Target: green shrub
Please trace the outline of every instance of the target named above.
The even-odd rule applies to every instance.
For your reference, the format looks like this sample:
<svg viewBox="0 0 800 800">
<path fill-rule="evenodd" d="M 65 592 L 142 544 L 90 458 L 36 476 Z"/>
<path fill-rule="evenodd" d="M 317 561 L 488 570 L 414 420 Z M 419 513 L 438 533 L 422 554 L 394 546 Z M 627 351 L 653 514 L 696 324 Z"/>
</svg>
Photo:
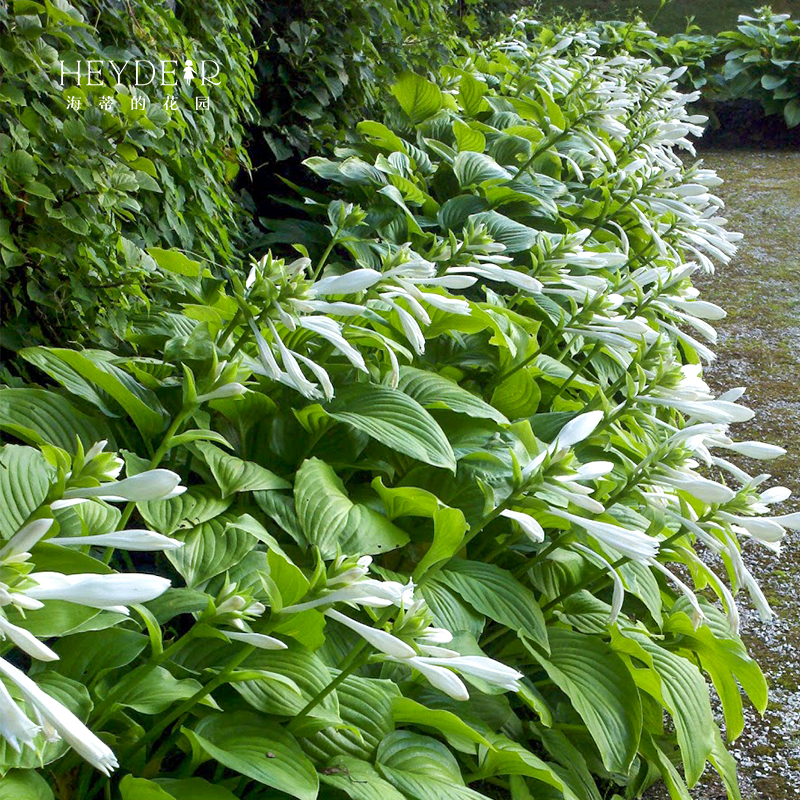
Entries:
<svg viewBox="0 0 800 800">
<path fill-rule="evenodd" d="M 406 71 L 392 85 L 397 124 L 361 121 L 356 142 L 307 164 L 328 184 L 326 193 L 302 192 L 308 215 L 274 226 L 274 248 L 241 274 L 176 276 L 182 296 L 129 320 L 124 351 L 31 347 L 19 356 L 60 388 L 21 385 L 0 389 L 0 428 L 18 441 L 0 449 L 0 631 L 6 636 L 0 660 L 0 769 L 12 794 L 89 800 L 102 792 L 123 798 L 427 799 L 640 797 L 659 776 L 682 798 L 709 764 L 722 775 L 730 799 L 739 798 L 734 763 L 711 711 L 709 681 L 721 699 L 728 742 L 743 732 L 743 691 L 762 712 L 767 701 L 765 680 L 739 638 L 735 592 L 746 591 L 764 618 L 772 613 L 739 552 L 746 537 L 774 548 L 800 515 L 769 512 L 789 491 L 767 488 L 725 457 L 775 458 L 781 447 L 729 438 L 729 426 L 752 417 L 737 389 L 715 398 L 700 376 L 722 309 L 697 297 L 690 275 L 731 257 L 737 238 L 717 215 L 716 175 L 678 155 L 700 124 L 666 73 L 627 56 L 599 57 L 586 37 L 561 28 L 528 41 L 519 25 L 515 37 L 466 54 L 431 79 Z M 48 722 L 64 740 L 45 742 Z"/>
<path fill-rule="evenodd" d="M 606 54 L 622 51 L 668 66 L 683 68 L 682 84 L 693 90 L 700 90 L 704 99 L 710 101 L 727 101 L 745 98 L 759 101 L 767 114 L 781 114 L 790 128 L 800 124 L 800 24 L 788 14 L 774 14 L 769 6 L 763 6 L 752 12 L 756 16 L 741 15 L 736 30 L 724 31 L 716 35 L 703 34 L 697 26 L 689 23 L 686 32 L 667 37 L 659 36 L 640 20 L 625 22 L 618 21 L 586 22 L 583 31 Z"/>
<path fill-rule="evenodd" d="M 769 6 L 755 10 L 756 16 L 741 16 L 736 31 L 726 31 L 720 34 L 721 48 L 725 55 L 725 64 L 722 71 L 723 95 L 735 97 L 752 97 L 759 100 L 768 114 L 782 114 L 789 128 L 800 124 L 800 23 L 788 14 L 773 15 Z"/>
</svg>

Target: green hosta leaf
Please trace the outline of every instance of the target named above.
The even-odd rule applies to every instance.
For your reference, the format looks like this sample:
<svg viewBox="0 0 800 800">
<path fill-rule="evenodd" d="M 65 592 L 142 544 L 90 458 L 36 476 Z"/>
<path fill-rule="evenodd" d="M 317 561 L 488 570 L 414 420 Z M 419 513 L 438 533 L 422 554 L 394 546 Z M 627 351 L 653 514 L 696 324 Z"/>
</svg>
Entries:
<svg viewBox="0 0 800 800">
<path fill-rule="evenodd" d="M 267 560 L 269 567 L 269 581 L 279 591 L 280 608 L 296 603 L 307 593 L 310 584 L 308 580 L 300 569 L 284 554 L 278 552 L 274 549 L 270 549 L 267 554 Z M 275 602 L 275 598 L 271 597 L 271 604 L 274 610 L 278 610 Z"/>
<path fill-rule="evenodd" d="M 569 698 L 586 725 L 601 755 L 604 765 L 612 772 L 626 775 L 636 754 L 642 729 L 642 709 L 638 689 L 624 661 L 606 644 L 599 638 L 552 627 L 549 631 L 550 655 L 545 657 L 534 648 L 529 648 L 546 670 L 550 678 Z"/>
<path fill-rule="evenodd" d="M 191 678 L 177 679 L 165 667 L 157 667 L 145 675 L 134 685 L 132 689 L 122 696 L 117 702 L 140 713 L 151 715 L 161 713 L 175 703 L 193 696 L 203 686 L 196 680 Z M 211 701 L 207 698 L 204 705 L 214 705 Z"/>
<path fill-rule="evenodd" d="M 237 800 L 236 796 L 217 782 L 213 784 L 202 778 L 195 777 L 183 779 L 163 778 L 155 780 L 158 786 L 168 792 L 170 796 L 176 800 Z"/>
<path fill-rule="evenodd" d="M 49 391 L 28 388 L 18 389 L 0 389 L 0 428 L 34 445 L 52 444 L 73 454 L 78 438 L 86 451 L 96 442 L 111 437 L 104 420 L 92 418 L 84 414 L 68 399 Z"/>
<path fill-rule="evenodd" d="M 271 416 L 277 412 L 277 407 L 273 400 L 258 392 L 252 391 L 242 396 L 231 398 L 224 398 L 212 401 L 209 405 L 237 426 L 244 436 L 255 426 L 265 419 Z"/>
<path fill-rule="evenodd" d="M 10 539 L 30 516 L 44 501 L 55 478 L 55 471 L 47 462 L 41 452 L 33 448 L 15 445 L 4 445 L 0 451 L 0 539 Z"/>
<path fill-rule="evenodd" d="M 446 231 L 461 231 L 469 216 L 488 210 L 489 206 L 486 200 L 475 195 L 467 194 L 450 198 L 443 204 L 437 213 L 437 219 L 441 227 Z"/>
<path fill-rule="evenodd" d="M 137 778 L 129 774 L 124 776 L 120 784 L 119 788 L 121 800 L 174 800 L 174 796 L 154 782 L 144 778 Z"/>
<path fill-rule="evenodd" d="M 465 786 L 458 762 L 445 745 L 434 739 L 405 731 L 395 731 L 383 740 L 377 754 L 377 767 L 382 776 L 396 787 L 401 793 L 415 800 L 479 800 L 485 796 Z"/>
<path fill-rule="evenodd" d="M 215 489 L 209 486 L 192 487 L 177 497 L 166 500 L 151 501 L 138 503 L 136 508 L 151 528 L 165 535 L 169 535 L 180 529 L 186 529 L 194 527 L 210 520 L 225 512 L 232 502 L 234 498 L 220 498 Z"/>
<path fill-rule="evenodd" d="M 466 74 L 461 77 L 459 84 L 459 100 L 464 110 L 469 116 L 474 117 L 482 110 L 489 107 L 484 99 L 487 89 L 486 85 L 471 75 Z"/>
<path fill-rule="evenodd" d="M 438 112 L 442 106 L 442 93 L 438 86 L 425 78 L 410 72 L 406 72 L 399 75 L 397 82 L 391 87 L 391 91 L 398 101 L 401 107 L 410 118 L 414 124 L 424 121 Z"/>
<path fill-rule="evenodd" d="M 32 769 L 21 770 L 12 770 L 0 779 L 0 800 L 53 800 L 53 793 L 44 778 Z"/>
<path fill-rule="evenodd" d="M 534 595 L 509 572 L 495 565 L 474 561 L 454 560 L 437 577 L 479 612 L 521 634 L 525 634 L 544 648 L 548 648 L 548 638 L 543 616 Z"/>
<path fill-rule="evenodd" d="M 170 438 L 169 445 L 171 449 L 180 446 L 200 441 L 212 441 L 227 447 L 231 446 L 227 439 L 216 431 L 197 429 L 193 429 L 184 432 Z"/>
<path fill-rule="evenodd" d="M 408 535 L 385 517 L 367 506 L 353 503 L 349 498 L 341 481 L 331 467 L 318 459 L 313 458 L 305 460 L 296 474 L 294 491 L 295 503 L 302 528 L 309 542 L 319 547 L 322 557 L 327 559 L 335 557 L 338 551 L 354 555 L 374 554 L 395 549 L 408 542 Z"/>
<path fill-rule="evenodd" d="M 70 391 L 96 404 L 102 410 L 109 413 L 107 404 L 97 390 L 104 392 L 115 400 L 128 414 L 143 436 L 154 436 L 163 429 L 166 415 L 154 393 L 145 388 L 124 371 L 108 361 L 98 358 L 93 351 L 80 352 L 61 348 L 29 348 L 19 353 L 24 357 L 41 368 Z"/>
<path fill-rule="evenodd" d="M 320 779 L 323 783 L 340 791 L 353 800 L 405 800 L 405 796 L 401 794 L 389 783 L 382 778 L 372 764 L 366 761 L 348 756 L 337 756 L 325 764 L 324 768 L 320 770 Z"/>
<path fill-rule="evenodd" d="M 400 191 L 405 201 L 423 205 L 428 201 L 436 202 L 431 197 L 424 192 L 410 180 L 402 176 L 391 174 L 388 177 L 391 184 Z M 434 207 L 438 211 L 438 204 Z"/>
<path fill-rule="evenodd" d="M 708 688 L 698 668 L 689 660 L 663 648 L 643 636 L 635 636 L 636 640 L 651 659 L 652 669 L 660 680 L 660 696 L 655 696 L 664 706 L 673 719 L 683 762 L 686 781 L 690 788 L 697 783 L 705 767 L 706 762 L 714 747 L 714 733 L 716 729 L 710 704 Z M 645 691 L 649 691 L 648 684 L 642 684 Z"/>
<path fill-rule="evenodd" d="M 788 80 L 787 76 L 764 74 L 761 79 L 761 84 L 764 89 L 768 91 L 771 91 L 783 85 Z"/>
<path fill-rule="evenodd" d="M 549 122 L 562 130 L 566 128 L 566 122 L 559 106 L 543 86 L 536 86 L 537 89 L 545 105 Z"/>
<path fill-rule="evenodd" d="M 714 730 L 714 738 L 715 742 L 714 747 L 709 757 L 709 761 L 722 779 L 730 800 L 741 800 L 741 795 L 738 782 L 737 770 L 738 766 L 736 761 L 726 747 L 718 730 Z"/>
<path fill-rule="evenodd" d="M 148 247 L 147 252 L 161 269 L 177 274 L 189 277 L 199 277 L 201 271 L 201 267 L 199 262 L 192 260 L 178 250 L 167 250 L 157 247 Z"/>
<path fill-rule="evenodd" d="M 121 511 L 117 508 L 98 500 L 94 500 L 64 509 L 64 511 L 73 511 L 88 535 L 98 535 L 116 530 L 121 517 Z"/>
<path fill-rule="evenodd" d="M 246 659 L 241 668 L 241 673 L 263 672 L 263 678 L 255 677 L 251 680 L 238 680 L 233 686 L 249 705 L 260 712 L 290 717 L 300 712 L 307 703 L 327 686 L 334 676 L 317 655 L 296 642 L 291 642 L 287 650 L 257 651 Z M 330 694 L 309 713 L 314 719 L 325 720 L 329 724 L 339 723 L 339 703 L 335 692 Z"/>
<path fill-rule="evenodd" d="M 456 154 L 453 169 L 461 187 L 470 186 L 483 183 L 487 181 L 497 181 L 510 180 L 512 176 L 506 169 L 501 166 L 491 157 L 481 152 L 466 151 Z M 484 212 L 488 214 L 497 212 Z"/>
<path fill-rule="evenodd" d="M 418 234 L 422 234 L 422 231 L 414 213 L 407 206 L 403 195 L 398 188 L 392 185 L 388 185 L 378 190 L 378 194 L 382 195 L 388 198 L 400 208 L 402 209 L 406 217 L 406 222 L 409 232 Z"/>
<path fill-rule="evenodd" d="M 544 727 L 544 719 L 543 725 L 534 727 L 548 753 L 561 765 L 562 769 L 561 775 L 564 781 L 581 800 L 602 800 L 593 776 L 586 762 L 585 754 L 571 740 L 567 734 L 557 729 Z"/>
<path fill-rule="evenodd" d="M 106 415 L 112 417 L 119 416 L 118 411 L 113 408 L 113 403 L 107 393 L 95 386 L 49 348 L 39 347 L 31 347 L 19 351 L 19 355 L 44 372 L 73 394 L 85 400 L 98 408 Z"/>
<path fill-rule="evenodd" d="M 223 498 L 237 492 L 262 491 L 291 488 L 289 483 L 263 467 L 253 462 L 243 460 L 228 454 L 213 445 L 206 443 L 199 443 L 195 446 L 203 455 L 211 470 L 213 475 L 219 485 Z"/>
<path fill-rule="evenodd" d="M 146 604 L 146 608 L 153 614 L 159 624 L 163 625 L 178 615 L 203 611 L 209 606 L 210 596 L 202 592 L 183 588 L 170 588 L 158 598 Z"/>
<path fill-rule="evenodd" d="M 456 462 L 453 451 L 443 431 L 431 415 L 418 403 L 402 392 L 387 387 L 361 383 L 348 387 L 339 393 L 327 410 L 330 416 L 339 421 L 347 423 L 394 450 L 431 465 L 455 471 Z"/>
<path fill-rule="evenodd" d="M 477 777 L 484 778 L 499 775 L 522 775 L 533 778 L 554 788 L 563 793 L 566 800 L 576 800 L 575 796 L 570 791 L 553 767 L 518 743 L 504 736 L 497 734 L 490 734 L 491 750 L 487 753 Z"/>
<path fill-rule="evenodd" d="M 38 543 L 35 549 L 35 562 L 39 571 L 45 571 L 60 572 L 65 574 L 88 573 L 107 574 L 113 571 L 102 561 L 72 548 L 55 545 L 47 541 Z"/>
<path fill-rule="evenodd" d="M 168 551 L 166 555 L 177 571 L 181 574 L 189 588 L 194 588 L 215 576 L 237 565 L 257 544 L 257 539 L 245 530 L 229 525 L 230 520 L 224 517 L 219 517 L 203 523 L 185 533 L 178 532 L 176 537 L 184 543 L 183 547 Z"/>
<path fill-rule="evenodd" d="M 340 716 L 344 725 L 336 727 L 329 727 L 315 733 L 304 740 L 304 748 L 313 759 L 323 761 L 342 754 L 370 760 L 381 742 L 395 729 L 392 714 L 392 703 L 400 694 L 395 684 L 387 680 L 372 679 L 349 676 L 337 689 Z"/>
<path fill-rule="evenodd" d="M 147 646 L 148 637 L 136 632 L 120 628 L 111 628 L 103 631 L 84 633 L 60 638 L 52 647 L 60 657 L 58 668 L 59 673 L 78 681 L 87 682 L 106 669 L 116 669 L 130 664 Z"/>
<path fill-rule="evenodd" d="M 481 634 L 485 625 L 485 618 L 469 606 L 437 576 L 422 585 L 420 590 L 433 614 L 436 625 L 455 633 L 462 631 L 469 632 L 476 640 Z"/>
<path fill-rule="evenodd" d="M 385 487 L 381 479 L 377 477 L 371 484 L 381 497 L 391 519 L 403 516 L 418 516 L 432 519 L 434 526 L 433 541 L 414 571 L 413 576 L 415 580 L 422 576 L 431 566 L 454 555 L 460 547 L 467 529 L 467 523 L 462 511 L 445 506 L 433 493 L 416 487 L 403 486 L 394 488 Z"/>
<path fill-rule="evenodd" d="M 101 612 L 95 609 L 65 601 L 48 601 L 43 608 L 31 611 L 26 611 L 24 619 L 16 611 L 9 609 L 6 613 L 11 623 L 24 626 L 26 630 L 41 638 L 56 636 L 62 637 L 79 631 L 81 626 L 98 617 Z"/>
<path fill-rule="evenodd" d="M 471 215 L 470 219 L 476 223 L 486 225 L 488 231 L 495 240 L 505 245 L 508 253 L 515 253 L 530 250 L 535 246 L 538 240 L 538 232 L 534 229 L 513 220 L 495 211 L 487 211 Z"/>
<path fill-rule="evenodd" d="M 393 132 L 390 128 L 379 122 L 372 120 L 366 120 L 358 123 L 357 127 L 357 131 L 366 137 L 372 142 L 385 150 L 392 152 L 396 151 L 404 153 L 406 152 L 407 143 Z"/>
<path fill-rule="evenodd" d="M 789 128 L 793 128 L 800 124 L 800 99 L 794 98 L 788 102 L 784 108 L 784 117 Z"/>
<path fill-rule="evenodd" d="M 766 709 L 768 698 L 768 687 L 763 674 L 757 663 L 750 658 L 741 639 L 731 633 L 728 621 L 721 611 L 706 601 L 701 600 L 707 623 L 696 629 L 687 613 L 673 611 L 668 621 L 666 629 L 681 636 L 688 655 L 695 654 L 700 660 L 702 667 L 712 680 L 722 702 L 726 723 L 726 734 L 729 741 L 737 739 L 742 732 L 744 724 L 743 707 L 739 686 L 747 693 L 757 710 L 762 713 Z"/>
<path fill-rule="evenodd" d="M 513 420 L 530 417 L 536 413 L 541 399 L 541 391 L 536 381 L 527 368 L 518 370 L 500 383 L 495 389 L 492 395 L 492 404 L 506 415 Z"/>
<path fill-rule="evenodd" d="M 640 749 L 642 753 L 656 768 L 660 773 L 672 800 L 692 800 L 685 782 L 679 771 L 656 741 L 654 737 L 645 730 L 640 745 Z"/>
<path fill-rule="evenodd" d="M 400 369 L 399 389 L 427 408 L 447 409 L 473 417 L 491 419 L 500 424 L 507 424 L 508 420 L 502 413 L 478 397 L 447 378 L 438 374 L 403 365 Z"/>
<path fill-rule="evenodd" d="M 492 750 L 492 744 L 480 733 L 471 727 L 452 712 L 440 709 L 431 709 L 411 699 L 404 697 L 397 697 L 392 704 L 392 711 L 395 722 L 402 724 L 411 724 L 430 729 L 434 732 L 445 736 L 450 744 L 459 750 L 468 753 L 474 753 L 476 743 Z"/>
<path fill-rule="evenodd" d="M 472 151 L 480 153 L 484 152 L 486 145 L 486 140 L 483 134 L 460 120 L 456 119 L 453 124 L 453 130 L 459 151 Z"/>
<path fill-rule="evenodd" d="M 229 769 L 301 800 L 315 800 L 318 792 L 318 777 L 314 766 L 292 736 L 265 716 L 249 712 L 227 712 L 209 716 L 200 721 L 194 731 L 183 729 L 185 733 L 198 748 Z"/>
</svg>

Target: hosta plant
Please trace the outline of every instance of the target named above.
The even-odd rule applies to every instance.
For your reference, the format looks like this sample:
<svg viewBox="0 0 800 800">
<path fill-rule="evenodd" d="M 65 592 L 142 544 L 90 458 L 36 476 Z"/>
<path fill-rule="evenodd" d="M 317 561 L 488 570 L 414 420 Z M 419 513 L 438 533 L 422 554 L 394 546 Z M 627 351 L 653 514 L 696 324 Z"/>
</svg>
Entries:
<svg viewBox="0 0 800 800">
<path fill-rule="evenodd" d="M 747 473 L 738 458 L 769 459 L 784 453 L 777 445 L 736 439 L 731 427 L 751 417 L 738 389 L 716 397 L 701 376 L 723 310 L 699 297 L 690 276 L 731 258 L 737 237 L 725 229 L 715 174 L 691 159 L 690 136 L 701 131 L 667 69 L 626 55 L 599 57 L 587 36 L 561 31 L 531 40 L 518 31 L 443 68 L 436 83 L 410 72 L 396 77 L 390 121 L 361 121 L 356 144 L 307 165 L 327 183 L 327 192 L 300 190 L 305 216 L 274 223 L 273 247 L 244 274 L 185 276 L 179 303 L 130 320 L 120 352 L 37 347 L 19 353 L 40 383 L 0 389 L 0 426 L 12 439 L 2 450 L 3 525 L 4 713 L 3 785 L 39 798 L 351 798 L 355 800 L 639 797 L 659 778 L 681 799 L 709 768 L 721 774 L 730 798 L 738 798 L 735 763 L 725 746 L 743 732 L 743 694 L 763 711 L 766 682 L 738 636 L 737 592 L 769 618 L 769 606 L 741 556 L 745 541 L 774 549 L 800 518 L 769 510 L 789 493 Z M 712 684 L 725 719 L 715 718 L 709 697 Z"/>
</svg>

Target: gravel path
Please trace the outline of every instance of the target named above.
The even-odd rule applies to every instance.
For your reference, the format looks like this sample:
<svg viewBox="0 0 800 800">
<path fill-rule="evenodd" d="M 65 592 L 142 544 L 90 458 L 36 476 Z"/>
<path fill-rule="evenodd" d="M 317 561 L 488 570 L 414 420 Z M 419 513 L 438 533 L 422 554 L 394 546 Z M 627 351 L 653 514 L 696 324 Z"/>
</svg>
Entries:
<svg viewBox="0 0 800 800">
<path fill-rule="evenodd" d="M 767 469 L 774 477 L 768 485 L 786 485 L 795 494 L 777 513 L 800 510 L 800 245 L 800 153 L 731 151 L 704 153 L 707 165 L 716 169 L 726 182 L 720 191 L 732 229 L 746 234 L 739 252 L 731 264 L 698 281 L 703 297 L 724 306 L 729 316 L 718 324 L 717 360 L 704 372 L 710 385 L 719 392 L 741 385 L 749 388 L 742 402 L 757 412 L 753 421 L 735 427 L 736 439 L 760 439 L 787 447 L 788 455 L 776 461 L 743 464 L 754 476 Z M 740 765 L 742 800 L 786 800 L 800 797 L 800 533 L 789 533 L 780 556 L 749 543 L 744 555 L 778 616 L 774 622 L 764 626 L 753 611 L 743 607 L 743 635 L 753 656 L 759 661 L 770 685 L 770 705 L 762 719 L 752 708 L 747 710 L 745 733 L 731 748 Z M 725 800 L 726 793 L 718 781 L 710 779 L 692 790 L 694 800 Z M 667 796 L 656 791 L 652 800 Z"/>
</svg>

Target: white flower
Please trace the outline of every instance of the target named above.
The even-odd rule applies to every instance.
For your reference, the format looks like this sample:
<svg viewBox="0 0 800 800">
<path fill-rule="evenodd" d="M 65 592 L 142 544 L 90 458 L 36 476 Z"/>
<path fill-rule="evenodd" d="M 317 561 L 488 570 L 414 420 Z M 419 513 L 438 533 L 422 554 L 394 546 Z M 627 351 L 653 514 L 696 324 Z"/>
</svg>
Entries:
<svg viewBox="0 0 800 800">
<path fill-rule="evenodd" d="M 659 549 L 659 542 L 654 538 L 638 531 L 633 531 L 614 524 L 577 516 L 565 511 L 551 507 L 548 512 L 583 528 L 592 536 L 634 561 L 645 563 L 656 555 Z"/>
<path fill-rule="evenodd" d="M 243 395 L 249 390 L 242 384 L 237 382 L 233 382 L 224 385 L 208 393 L 202 394 L 197 397 L 197 402 L 201 403 L 213 400 L 234 397 Z"/>
<path fill-rule="evenodd" d="M 561 482 L 583 481 L 594 480 L 607 474 L 613 470 L 614 464 L 608 461 L 595 461 L 582 464 L 577 468 L 575 475 L 558 476 L 554 479 Z"/>
<path fill-rule="evenodd" d="M 636 396 L 636 400 L 651 404 L 672 408 L 702 422 L 721 423 L 728 423 L 749 421 L 755 413 L 750 409 L 725 400 L 691 401 L 686 401 L 649 396 Z"/>
<path fill-rule="evenodd" d="M 148 574 L 81 574 L 65 575 L 53 572 L 35 572 L 28 576 L 37 585 L 24 591 L 29 597 L 39 600 L 64 600 L 91 607 L 118 610 L 128 605 L 145 603 L 158 597 L 169 588 L 170 583 L 168 579 Z"/>
<path fill-rule="evenodd" d="M 170 470 L 164 469 L 152 469 L 120 481 L 107 483 L 96 487 L 86 487 L 69 489 L 64 492 L 63 499 L 67 500 L 74 499 L 99 498 L 109 501 L 118 502 L 137 502 L 164 499 L 176 496 L 186 490 L 180 486 L 180 476 Z"/>
<path fill-rule="evenodd" d="M 345 571 L 336 573 L 335 575 L 327 580 L 326 585 L 329 589 L 342 584 L 348 584 L 363 579 L 368 573 L 373 560 L 371 556 L 367 555 L 359 557 L 355 565 Z M 341 568 L 348 558 L 346 555 L 340 555 L 333 564 L 331 568 L 335 571 Z"/>
<path fill-rule="evenodd" d="M 0 673 L 16 684 L 25 700 L 42 720 L 44 724 L 50 727 L 62 738 L 83 758 L 107 776 L 119 765 L 112 750 L 96 736 L 68 709 L 44 691 L 24 673 L 0 657 Z"/>
<path fill-rule="evenodd" d="M 272 650 L 276 650 L 287 649 L 287 645 L 279 639 L 267 635 L 249 632 L 242 632 L 222 631 L 226 637 L 232 640 L 244 642 L 244 643 L 261 649 Z"/>
<path fill-rule="evenodd" d="M 791 490 L 786 487 L 780 486 L 776 486 L 762 492 L 759 498 L 761 503 L 767 505 L 783 502 L 791 496 Z"/>
<path fill-rule="evenodd" d="M 329 617 L 339 622 L 354 631 L 378 650 L 388 655 L 398 658 L 408 658 L 416 655 L 416 651 L 402 640 L 386 631 L 375 629 L 356 621 L 333 609 L 328 609 L 324 613 Z"/>
<path fill-rule="evenodd" d="M 733 442 L 725 437 L 726 441 L 720 441 L 716 439 L 712 439 L 708 444 L 709 447 L 720 447 L 731 450 L 739 454 L 752 458 L 762 460 L 770 460 L 786 454 L 786 449 L 775 445 L 756 441 Z"/>
<path fill-rule="evenodd" d="M 786 534 L 786 530 L 778 521 L 777 517 L 750 517 L 731 514 L 721 511 L 717 513 L 719 518 L 730 523 L 746 534 L 766 544 L 779 544 Z"/>
<path fill-rule="evenodd" d="M 293 613 L 338 602 L 346 602 L 369 607 L 386 607 L 392 605 L 400 606 L 413 598 L 413 594 L 409 596 L 409 585 L 405 585 L 395 581 L 382 581 L 371 579 L 365 579 L 340 588 L 312 600 L 290 606 L 283 609 L 283 613 Z"/>
<path fill-rule="evenodd" d="M 452 670 L 443 667 L 428 663 L 420 657 L 404 659 L 396 659 L 399 663 L 403 663 L 416 669 L 436 688 L 458 701 L 465 701 L 469 699 L 469 693 L 463 682 Z"/>
<path fill-rule="evenodd" d="M 542 285 L 538 280 L 518 270 L 502 268 L 494 264 L 486 263 L 473 263 L 466 266 L 452 267 L 447 270 L 447 275 L 455 275 L 464 274 L 477 275 L 492 281 L 505 282 L 530 293 L 537 293 L 541 291 Z"/>
<path fill-rule="evenodd" d="M 533 542 L 543 542 L 545 537 L 544 531 L 540 524 L 531 516 L 525 513 L 506 509 L 500 515 L 516 522 L 528 538 Z"/>
<path fill-rule="evenodd" d="M 690 469 L 679 470 L 662 465 L 658 469 L 657 476 L 653 481 L 663 485 L 668 485 L 684 491 L 705 503 L 712 504 L 723 504 L 728 502 L 736 496 L 736 492 L 720 483 L 704 478 Z"/>
<path fill-rule="evenodd" d="M 27 552 L 49 531 L 54 521 L 53 519 L 38 519 L 26 525 L 22 528 L 10 539 L 0 551 L 0 562 L 4 561 Z"/>
<path fill-rule="evenodd" d="M 608 621 L 610 625 L 615 623 L 623 606 L 625 592 L 622 580 L 618 572 L 605 557 L 586 546 L 580 543 L 574 543 L 570 546 L 583 553 L 590 559 L 598 563 L 607 571 L 613 582 L 612 606 Z"/>
<path fill-rule="evenodd" d="M 130 529 L 105 534 L 71 537 L 57 537 L 51 540 L 52 544 L 64 546 L 83 546 L 88 545 L 117 548 L 132 551 L 164 551 L 178 549 L 184 546 L 184 542 L 144 529 Z"/>
<path fill-rule="evenodd" d="M 419 644 L 424 645 L 437 645 L 450 643 L 453 639 L 452 633 L 446 629 L 433 627 L 432 626 L 425 629 L 422 633 L 415 637 L 415 641 Z"/>
<path fill-rule="evenodd" d="M 689 601 L 693 611 L 692 622 L 696 630 L 706 618 L 700 606 L 696 595 L 688 586 L 669 570 L 666 566 L 655 560 L 652 560 L 649 565 L 665 575 Z"/>
<path fill-rule="evenodd" d="M 566 423 L 559 432 L 550 449 L 554 451 L 563 448 L 570 447 L 588 438 L 593 432 L 604 416 L 603 412 L 598 410 L 589 412 L 578 416 Z"/>
<path fill-rule="evenodd" d="M 382 273 L 372 269 L 365 268 L 356 270 L 337 276 L 330 276 L 317 281 L 312 288 L 313 292 L 318 295 L 345 295 L 364 291 L 379 282 L 383 277 Z"/>
<path fill-rule="evenodd" d="M 2 681 L 0 681 L 0 737 L 6 740 L 11 747 L 18 753 L 21 751 L 21 745 L 26 745 L 35 749 L 34 740 L 41 728 L 26 717 L 9 693 Z"/>
<path fill-rule="evenodd" d="M 368 372 L 363 357 L 342 335 L 341 326 L 334 320 L 321 316 L 301 317 L 297 325 L 317 334 L 328 341 L 358 369 L 364 372 Z"/>
<path fill-rule="evenodd" d="M 523 674 L 493 659 L 483 656 L 459 656 L 449 658 L 423 657 L 414 658 L 415 665 L 422 663 L 427 665 L 448 667 L 466 675 L 481 679 L 508 691 L 517 692 L 521 690 L 520 680 L 524 677 Z"/>
<path fill-rule="evenodd" d="M 43 661 L 54 661 L 59 660 L 59 656 L 27 630 L 13 624 L 0 614 L 0 640 L 7 638 L 19 648 L 33 658 Z"/>
</svg>

